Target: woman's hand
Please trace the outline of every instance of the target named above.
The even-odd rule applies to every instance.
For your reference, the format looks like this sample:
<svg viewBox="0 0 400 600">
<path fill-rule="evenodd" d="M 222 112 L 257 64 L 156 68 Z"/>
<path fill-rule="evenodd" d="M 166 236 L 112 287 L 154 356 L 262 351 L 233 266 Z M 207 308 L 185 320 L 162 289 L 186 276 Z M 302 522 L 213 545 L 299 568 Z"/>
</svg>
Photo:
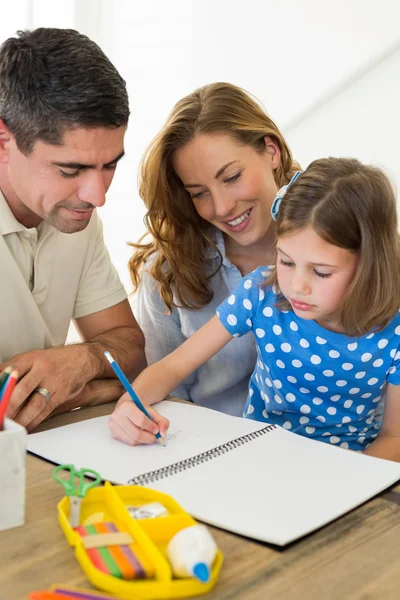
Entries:
<svg viewBox="0 0 400 600">
<path fill-rule="evenodd" d="M 136 406 L 127 393 L 125 393 L 118 402 L 109 420 L 109 425 L 112 436 L 116 439 L 120 440 L 129 445 L 133 446 L 141 444 L 152 444 L 157 441 L 155 435 L 159 432 L 164 440 L 170 424 L 168 420 L 155 410 L 149 407 L 145 407 L 152 418 L 150 419 Z"/>
</svg>

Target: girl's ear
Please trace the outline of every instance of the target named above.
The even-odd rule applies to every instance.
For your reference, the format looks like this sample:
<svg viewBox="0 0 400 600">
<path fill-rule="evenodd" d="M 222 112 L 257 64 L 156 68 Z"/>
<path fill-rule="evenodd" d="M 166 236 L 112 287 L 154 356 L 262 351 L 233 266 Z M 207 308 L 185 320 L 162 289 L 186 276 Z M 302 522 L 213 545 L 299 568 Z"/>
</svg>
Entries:
<svg viewBox="0 0 400 600">
<path fill-rule="evenodd" d="M 281 154 L 280 149 L 276 142 L 272 137 L 267 135 L 268 136 L 264 136 L 265 146 L 265 152 L 266 152 L 271 165 L 272 169 L 276 169 L 280 165 L 281 159 Z"/>
<path fill-rule="evenodd" d="M 0 163 L 6 164 L 8 161 L 8 151 L 9 143 L 12 137 L 12 134 L 2 120 L 0 118 Z"/>
</svg>

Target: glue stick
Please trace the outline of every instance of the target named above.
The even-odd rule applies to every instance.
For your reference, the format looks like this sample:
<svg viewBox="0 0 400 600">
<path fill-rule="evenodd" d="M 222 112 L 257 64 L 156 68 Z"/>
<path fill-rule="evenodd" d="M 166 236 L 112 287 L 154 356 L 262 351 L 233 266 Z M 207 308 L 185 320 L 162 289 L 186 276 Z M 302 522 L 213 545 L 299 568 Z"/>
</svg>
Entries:
<svg viewBox="0 0 400 600">
<path fill-rule="evenodd" d="M 193 577 L 204 583 L 209 582 L 211 567 L 217 552 L 217 547 L 215 542 L 208 530 L 204 525 L 195 525 L 180 530 L 170 541 L 167 547 L 167 554 L 175 577 Z"/>
</svg>

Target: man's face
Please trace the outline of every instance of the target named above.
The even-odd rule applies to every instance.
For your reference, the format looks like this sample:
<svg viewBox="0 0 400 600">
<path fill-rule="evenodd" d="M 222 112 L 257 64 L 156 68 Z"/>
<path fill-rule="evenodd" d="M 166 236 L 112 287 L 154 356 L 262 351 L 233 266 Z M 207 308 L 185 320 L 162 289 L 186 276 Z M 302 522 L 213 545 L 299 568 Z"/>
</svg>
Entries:
<svg viewBox="0 0 400 600">
<path fill-rule="evenodd" d="M 62 233 L 73 233 L 83 230 L 88 224 L 93 210 L 105 204 L 105 195 L 112 181 L 117 163 L 124 153 L 123 141 L 126 127 L 114 128 L 74 128 L 66 131 L 61 145 L 57 146 L 38 140 L 29 156 L 20 152 L 12 135 L 3 143 L 0 168 L 0 186 L 16 219 L 27 227 L 37 226 L 41 220 L 45 220 Z"/>
</svg>

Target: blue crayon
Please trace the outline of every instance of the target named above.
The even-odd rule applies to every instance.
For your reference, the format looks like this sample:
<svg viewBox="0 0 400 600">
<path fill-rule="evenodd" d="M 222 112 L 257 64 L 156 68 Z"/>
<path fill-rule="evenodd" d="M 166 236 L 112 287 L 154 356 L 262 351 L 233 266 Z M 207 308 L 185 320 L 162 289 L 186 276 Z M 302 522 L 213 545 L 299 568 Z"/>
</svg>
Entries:
<svg viewBox="0 0 400 600">
<path fill-rule="evenodd" d="M 137 407 L 151 420 L 153 420 L 145 407 L 136 394 L 128 380 L 121 369 L 118 364 L 112 356 L 109 351 L 105 351 L 104 354 L 109 362 L 113 370 L 117 376 L 119 380 Z M 159 431 L 155 436 L 164 445 L 166 445 Z"/>
</svg>

